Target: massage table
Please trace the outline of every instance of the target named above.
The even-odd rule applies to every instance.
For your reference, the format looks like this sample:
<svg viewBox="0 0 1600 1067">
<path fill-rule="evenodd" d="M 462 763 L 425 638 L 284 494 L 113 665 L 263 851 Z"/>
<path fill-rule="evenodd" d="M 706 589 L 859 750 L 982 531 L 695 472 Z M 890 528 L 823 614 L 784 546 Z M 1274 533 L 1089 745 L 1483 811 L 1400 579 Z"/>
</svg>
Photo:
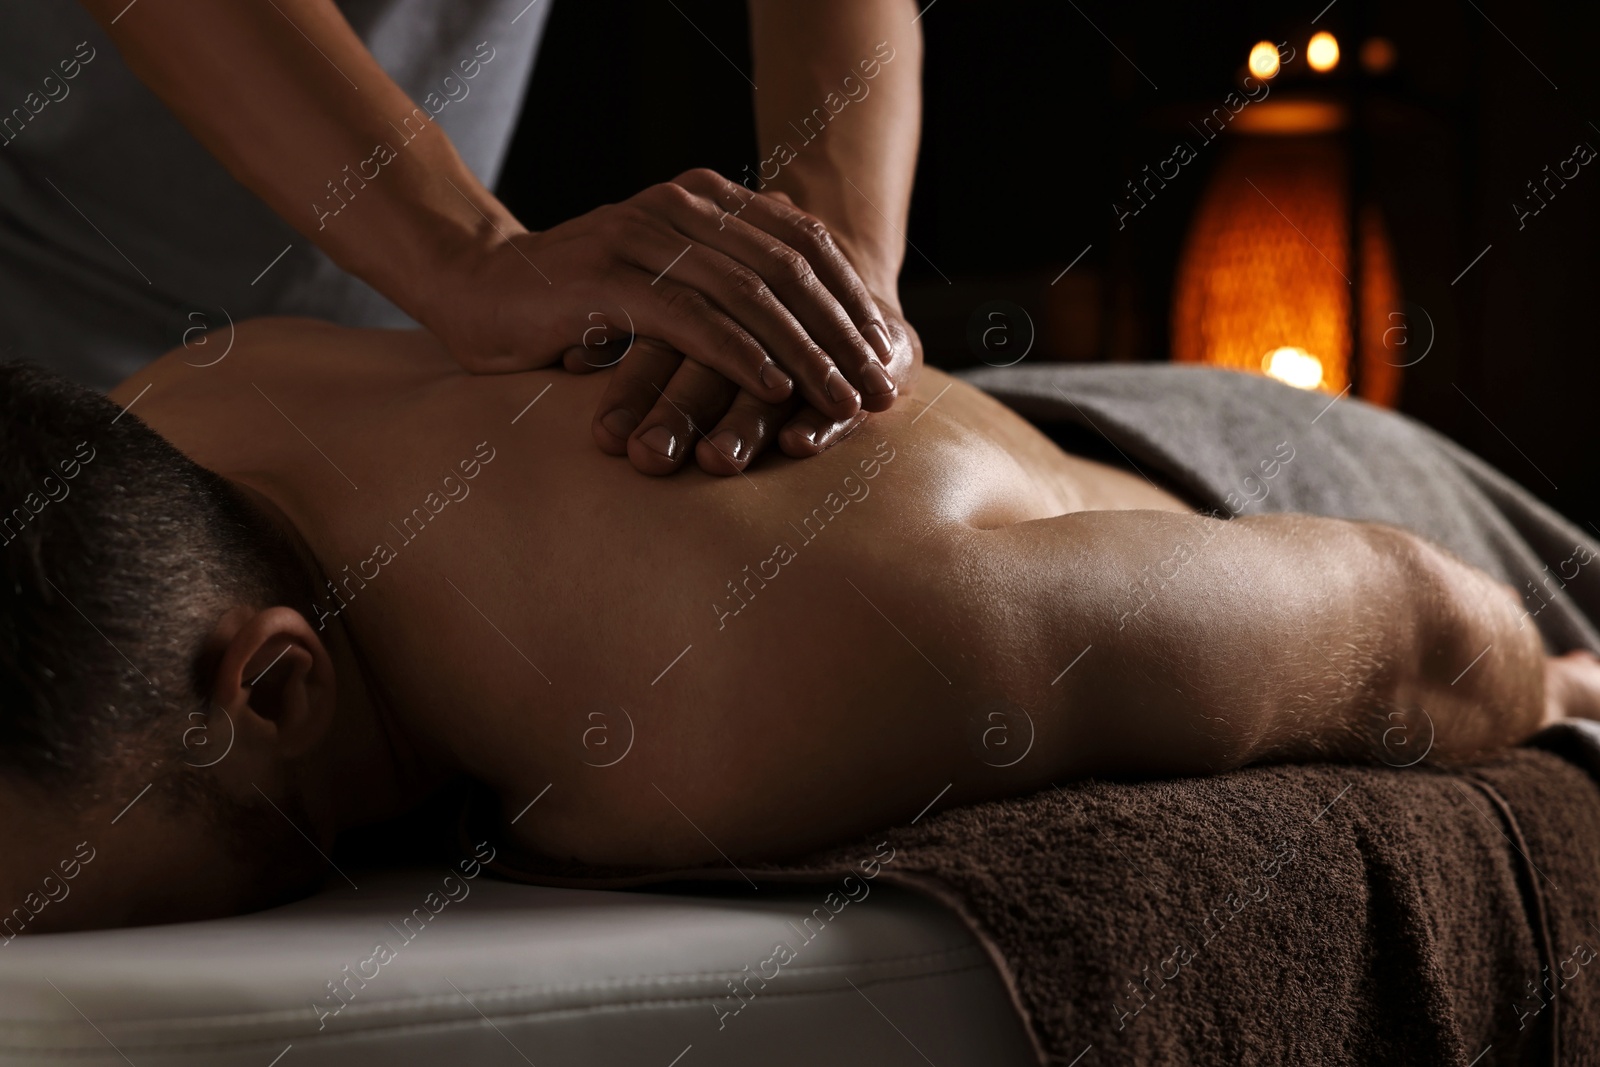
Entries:
<svg viewBox="0 0 1600 1067">
<path fill-rule="evenodd" d="M 8 1067 L 278 1067 L 470 1064 L 489 1067 L 632 1064 L 671 1067 L 758 1063 L 769 1066 L 869 1063 L 891 1067 L 1004 1067 L 1034 1063 L 1029 1042 L 992 965 L 963 925 L 933 902 L 886 885 L 840 912 L 773 980 L 745 1001 L 733 999 L 727 983 L 758 968 L 778 940 L 798 943 L 794 927 L 820 903 L 821 888 L 626 892 L 541 888 L 480 877 L 421 928 L 400 925 L 442 881 L 445 868 L 348 872 L 357 889 L 336 875 L 310 899 L 253 914 L 195 923 L 20 937 L 0 948 L 0 1063 Z M 343 978 L 347 966 L 376 977 L 337 999 L 325 983 Z M 379 940 L 399 948 L 387 962 L 362 966 Z M 718 1015 L 717 1003 L 744 1004 L 738 1015 Z"/>
</svg>

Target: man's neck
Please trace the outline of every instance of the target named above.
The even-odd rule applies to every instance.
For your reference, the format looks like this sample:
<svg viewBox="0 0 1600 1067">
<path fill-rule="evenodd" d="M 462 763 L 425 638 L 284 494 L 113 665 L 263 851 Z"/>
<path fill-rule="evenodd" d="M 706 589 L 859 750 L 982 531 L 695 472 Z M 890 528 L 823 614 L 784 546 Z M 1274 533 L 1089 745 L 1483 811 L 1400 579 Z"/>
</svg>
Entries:
<svg viewBox="0 0 1600 1067">
<path fill-rule="evenodd" d="M 337 687 L 336 715 L 328 739 L 308 758 L 309 786 L 326 805 L 341 831 L 381 822 L 413 809 L 457 773 L 454 769 L 431 758 L 417 745 L 393 712 L 380 680 L 373 673 L 356 639 L 342 616 L 334 617 L 319 633 L 333 664 Z M 234 478 L 233 483 L 288 540 L 305 573 L 308 588 L 321 588 L 326 580 L 322 566 L 289 517 L 264 490 Z"/>
</svg>

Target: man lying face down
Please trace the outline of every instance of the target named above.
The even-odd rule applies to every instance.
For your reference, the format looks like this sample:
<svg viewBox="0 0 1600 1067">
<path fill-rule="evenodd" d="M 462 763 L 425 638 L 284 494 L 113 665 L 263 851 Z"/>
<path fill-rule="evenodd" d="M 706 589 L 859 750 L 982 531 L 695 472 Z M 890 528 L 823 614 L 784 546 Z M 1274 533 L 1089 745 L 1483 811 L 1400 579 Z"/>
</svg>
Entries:
<svg viewBox="0 0 1600 1067">
<path fill-rule="evenodd" d="M 0 661 L 0 934 L 220 916 L 285 900 L 316 887 L 341 832 L 408 812 L 453 779 L 472 778 L 498 799 L 505 838 L 541 856 L 589 863 L 668 866 L 789 856 L 912 817 L 937 795 L 942 806 L 1024 792 L 1073 775 L 1211 773 L 1266 759 L 1370 758 L 1396 713 L 1425 709 L 1435 730 L 1431 759 L 1466 760 L 1521 739 L 1554 714 L 1591 707 L 1580 663 L 1546 693 L 1547 660 L 1512 591 L 1405 531 L 1303 515 L 1212 519 L 1135 474 L 1066 453 L 993 399 L 929 369 L 911 396 L 817 458 L 767 460 L 744 476 L 649 479 L 593 447 L 586 425 L 606 378 L 541 371 L 487 378 L 461 374 L 428 335 L 266 319 L 241 327 L 226 359 L 200 368 L 171 353 L 106 399 L 19 364 L 0 369 L 6 443 L 0 465 L 4 574 Z M 1135 606 L 1127 592 L 1144 567 L 1174 572 Z M 1012 726 L 1012 748 L 994 746 L 996 725 Z"/>
</svg>

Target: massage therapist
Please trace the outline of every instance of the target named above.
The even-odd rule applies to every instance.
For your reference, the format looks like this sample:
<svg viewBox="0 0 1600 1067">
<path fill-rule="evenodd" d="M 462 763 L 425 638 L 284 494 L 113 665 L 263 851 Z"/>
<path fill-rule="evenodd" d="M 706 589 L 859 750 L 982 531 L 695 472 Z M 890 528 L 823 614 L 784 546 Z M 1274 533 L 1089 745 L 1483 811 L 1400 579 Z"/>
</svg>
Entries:
<svg viewBox="0 0 1600 1067">
<path fill-rule="evenodd" d="M 915 336 L 903 322 L 896 292 L 920 121 L 921 40 L 913 0 L 750 0 L 759 160 L 734 182 L 701 170 L 534 234 L 493 196 L 552 0 L 13 0 L 0 41 L 0 358 L 26 357 L 105 389 L 182 339 L 199 365 L 224 357 L 233 321 L 264 314 L 312 316 L 354 326 L 426 326 L 467 371 L 491 374 L 564 362 L 573 371 L 609 364 L 628 351 L 594 418 L 597 443 L 653 474 L 677 469 L 692 450 L 703 468 L 730 475 L 776 441 L 791 455 L 812 454 L 894 399 L 909 381 Z M 582 159 L 549 159 L 548 166 L 583 166 Z"/>
</svg>

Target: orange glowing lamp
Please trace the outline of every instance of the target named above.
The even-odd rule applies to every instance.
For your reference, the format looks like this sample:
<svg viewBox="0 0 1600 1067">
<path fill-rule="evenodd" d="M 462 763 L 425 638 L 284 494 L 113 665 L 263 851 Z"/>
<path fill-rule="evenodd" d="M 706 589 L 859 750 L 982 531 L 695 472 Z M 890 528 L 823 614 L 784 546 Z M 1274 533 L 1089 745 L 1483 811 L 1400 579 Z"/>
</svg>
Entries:
<svg viewBox="0 0 1600 1067">
<path fill-rule="evenodd" d="M 1385 334 L 1404 318 L 1393 254 L 1379 213 L 1367 205 L 1352 226 L 1346 147 L 1323 113 L 1286 100 L 1256 103 L 1236 120 L 1192 219 L 1179 262 L 1172 307 L 1172 359 L 1264 374 L 1298 388 L 1340 395 L 1355 382 L 1357 393 L 1371 402 L 1392 406 L 1398 398 L 1402 360 Z"/>
</svg>

